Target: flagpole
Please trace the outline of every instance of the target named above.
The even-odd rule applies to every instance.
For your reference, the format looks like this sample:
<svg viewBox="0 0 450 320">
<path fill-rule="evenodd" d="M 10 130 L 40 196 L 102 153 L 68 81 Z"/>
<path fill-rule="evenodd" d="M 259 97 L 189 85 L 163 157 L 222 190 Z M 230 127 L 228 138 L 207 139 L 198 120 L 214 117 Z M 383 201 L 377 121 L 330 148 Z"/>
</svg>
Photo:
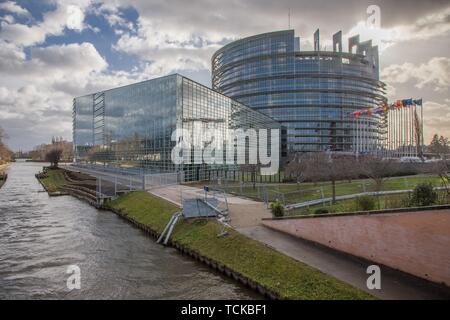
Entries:
<svg viewBox="0 0 450 320">
<path fill-rule="evenodd" d="M 420 106 L 421 112 L 420 127 L 421 125 L 421 141 L 420 146 L 421 154 L 423 155 L 424 138 L 423 121 L 423 101 L 420 102 L 422 102 Z"/>
</svg>

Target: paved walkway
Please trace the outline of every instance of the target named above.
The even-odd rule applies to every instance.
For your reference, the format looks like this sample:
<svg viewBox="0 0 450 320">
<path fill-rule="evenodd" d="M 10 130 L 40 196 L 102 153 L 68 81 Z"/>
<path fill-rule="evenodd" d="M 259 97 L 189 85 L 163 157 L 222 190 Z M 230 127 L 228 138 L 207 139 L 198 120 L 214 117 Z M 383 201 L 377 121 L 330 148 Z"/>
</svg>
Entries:
<svg viewBox="0 0 450 320">
<path fill-rule="evenodd" d="M 271 216 L 270 210 L 267 209 L 264 203 L 242 198 L 232 195 L 227 194 L 227 199 L 229 211 L 229 215 L 231 219 L 231 225 L 235 228 L 249 227 L 259 225 L 261 220 L 264 218 L 270 218 Z M 204 198 L 204 191 L 200 188 L 183 185 L 174 185 L 154 189 L 150 191 L 153 194 L 169 201 L 181 207 L 182 198 Z M 219 193 L 216 194 L 223 207 L 225 199 Z"/>
<path fill-rule="evenodd" d="M 321 271 L 367 292 L 381 299 L 450 299 L 450 291 L 445 292 L 436 286 L 428 282 L 388 268 L 381 268 L 381 290 L 369 290 L 366 285 L 367 276 L 366 269 L 371 264 L 358 259 L 341 253 L 335 250 L 326 248 L 304 240 L 261 226 L 252 226 L 254 227 L 240 228 L 236 229 L 243 234 L 255 240 L 262 242 L 278 251 Z"/>
</svg>

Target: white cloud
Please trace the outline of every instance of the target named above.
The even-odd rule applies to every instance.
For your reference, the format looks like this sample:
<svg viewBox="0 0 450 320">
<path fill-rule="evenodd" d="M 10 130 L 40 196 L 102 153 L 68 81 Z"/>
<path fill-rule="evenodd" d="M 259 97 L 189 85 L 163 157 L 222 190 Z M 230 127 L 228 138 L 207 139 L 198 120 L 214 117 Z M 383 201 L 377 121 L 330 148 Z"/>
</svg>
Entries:
<svg viewBox="0 0 450 320">
<path fill-rule="evenodd" d="M 84 94 L 93 89 L 97 90 L 116 85 L 124 82 L 124 76 L 107 73 L 108 64 L 91 43 L 74 43 L 66 45 L 54 45 L 42 48 L 31 48 L 31 59 L 26 59 L 25 55 L 21 49 L 13 44 L 0 41 L 0 72 L 4 77 L 0 81 L 0 124 L 10 132 L 11 137 L 28 135 L 31 140 L 38 139 L 45 142 L 53 134 L 62 135 L 70 139 L 72 100 L 74 96 Z"/>
<path fill-rule="evenodd" d="M 440 103 L 429 101 L 424 103 L 424 127 L 425 143 L 429 143 L 432 137 L 435 133 L 449 137 L 450 137 L 450 103 L 449 99 L 446 99 L 446 103 Z"/>
<path fill-rule="evenodd" d="M 30 46 L 44 42 L 47 36 L 52 35 L 62 35 L 65 29 L 80 31 L 85 28 L 84 21 L 85 16 L 84 11 L 90 3 L 86 1 L 74 2 L 75 4 L 68 2 L 59 2 L 55 10 L 47 12 L 43 15 L 43 21 L 37 24 L 29 25 L 17 23 L 9 23 L 5 21 L 1 22 L 0 38 L 22 46 Z"/>
<path fill-rule="evenodd" d="M 0 17 L 0 21 L 3 21 L 9 24 L 11 24 L 15 22 L 15 20 L 13 16 L 11 15 L 4 15 L 6 16 Z"/>
<path fill-rule="evenodd" d="M 407 41 L 427 40 L 436 37 L 445 37 L 450 31 L 450 7 L 447 8 L 438 12 L 432 13 L 418 19 L 408 24 L 397 25 L 390 28 L 374 28 L 367 25 L 365 21 L 360 21 L 344 35 L 344 39 L 359 33 L 361 41 L 371 39 L 374 45 L 378 45 L 381 52 L 393 45 Z"/>
<path fill-rule="evenodd" d="M 18 15 L 26 16 L 30 16 L 30 15 L 29 11 L 12 1 L 7 1 L 3 3 L 0 3 L 0 9 L 2 9 L 9 12 L 14 13 Z"/>
<path fill-rule="evenodd" d="M 406 83 L 410 81 L 415 81 L 415 86 L 420 89 L 429 86 L 433 87 L 435 91 L 444 91 L 449 89 L 450 83 L 450 58 L 446 57 L 434 57 L 428 62 L 417 65 L 406 62 L 399 65 L 397 64 L 391 65 L 383 69 L 381 73 L 383 80 L 389 83 Z"/>
</svg>

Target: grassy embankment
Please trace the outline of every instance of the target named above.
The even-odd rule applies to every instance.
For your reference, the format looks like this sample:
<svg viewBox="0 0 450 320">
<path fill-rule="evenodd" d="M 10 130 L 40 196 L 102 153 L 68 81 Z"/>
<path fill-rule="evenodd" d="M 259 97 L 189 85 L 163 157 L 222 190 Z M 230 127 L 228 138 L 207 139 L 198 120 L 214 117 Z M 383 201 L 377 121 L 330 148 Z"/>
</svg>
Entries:
<svg viewBox="0 0 450 320">
<path fill-rule="evenodd" d="M 229 234 L 224 237 L 217 237 L 222 227 L 214 220 L 183 220 L 177 224 L 171 237 L 172 241 L 233 270 L 274 292 L 281 298 L 288 299 L 373 299 L 373 297 L 366 293 L 278 252 L 231 229 L 228 230 Z M 123 213 L 159 233 L 163 230 L 172 214 L 181 209 L 164 200 L 151 195 L 146 192 L 131 192 L 109 203 L 110 207 Z"/>
<path fill-rule="evenodd" d="M 48 168 L 42 176 L 36 176 L 44 186 L 49 194 L 58 194 L 61 190 L 59 189 L 63 186 L 68 185 L 74 186 L 76 185 L 88 188 L 94 190 L 96 187 L 95 182 L 95 178 L 83 174 L 66 171 L 73 180 L 69 181 L 65 178 L 64 174 L 64 170 L 59 168 Z"/>
<path fill-rule="evenodd" d="M 53 193 L 58 191 L 59 187 L 60 187 L 67 183 L 67 182 L 63 174 L 62 170 L 58 169 L 50 169 L 48 170 L 47 171 L 47 176 L 42 178 L 40 178 L 41 183 L 44 185 L 49 193 Z"/>
</svg>

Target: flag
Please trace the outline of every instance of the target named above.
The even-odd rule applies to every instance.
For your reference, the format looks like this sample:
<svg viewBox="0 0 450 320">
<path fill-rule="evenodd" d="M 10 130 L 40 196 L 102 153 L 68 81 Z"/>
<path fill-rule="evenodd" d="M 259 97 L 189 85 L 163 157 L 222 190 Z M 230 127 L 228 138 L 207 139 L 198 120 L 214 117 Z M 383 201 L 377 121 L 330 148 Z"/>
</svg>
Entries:
<svg viewBox="0 0 450 320">
<path fill-rule="evenodd" d="M 413 103 L 416 105 L 421 105 L 422 107 L 422 99 L 416 99 L 418 100 L 413 100 Z"/>
<path fill-rule="evenodd" d="M 404 99 L 403 102 L 403 106 L 404 106 L 408 107 L 413 105 L 413 100 L 412 98 L 410 99 Z"/>
</svg>

